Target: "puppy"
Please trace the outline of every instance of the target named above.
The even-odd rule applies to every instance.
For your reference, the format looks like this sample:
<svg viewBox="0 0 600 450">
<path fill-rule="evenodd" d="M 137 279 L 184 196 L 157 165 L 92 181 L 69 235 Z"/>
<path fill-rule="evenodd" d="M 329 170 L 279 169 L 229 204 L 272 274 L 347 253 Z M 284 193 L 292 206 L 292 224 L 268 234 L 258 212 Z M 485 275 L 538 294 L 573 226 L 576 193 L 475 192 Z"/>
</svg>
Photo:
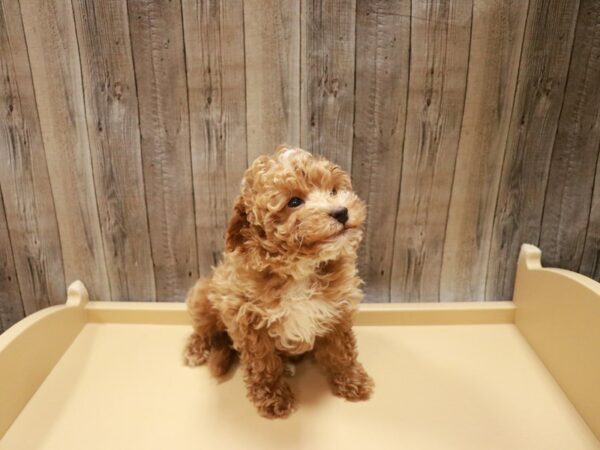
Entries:
<svg viewBox="0 0 600 450">
<path fill-rule="evenodd" d="M 287 417 L 294 409 L 294 396 L 284 378 L 288 361 L 308 352 L 323 370 L 334 394 L 351 401 L 366 400 L 372 394 L 373 382 L 357 359 L 356 341 L 351 327 L 353 314 L 362 297 L 356 266 L 357 249 L 362 237 L 361 227 L 366 217 L 366 207 L 352 190 L 350 178 L 340 167 L 300 149 L 280 146 L 273 155 L 258 157 L 245 173 L 242 184 L 227 231 L 223 260 L 208 278 L 200 279 L 188 294 L 187 302 L 194 330 L 187 343 L 184 356 L 185 362 L 191 366 L 207 363 L 213 375 L 219 379 L 226 374 L 239 355 L 249 398 L 262 416 L 270 418 Z"/>
</svg>

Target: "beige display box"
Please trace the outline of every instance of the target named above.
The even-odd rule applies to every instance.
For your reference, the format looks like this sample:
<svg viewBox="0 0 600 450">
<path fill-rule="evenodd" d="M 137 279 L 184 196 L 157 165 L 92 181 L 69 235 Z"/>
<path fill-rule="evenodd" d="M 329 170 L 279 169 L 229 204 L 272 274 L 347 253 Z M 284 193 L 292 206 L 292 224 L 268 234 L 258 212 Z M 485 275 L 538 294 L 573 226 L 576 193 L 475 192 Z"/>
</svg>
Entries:
<svg viewBox="0 0 600 450">
<path fill-rule="evenodd" d="M 81 282 L 71 284 L 66 305 L 48 308 L 24 319 L 0 336 L 0 449 L 111 449 L 311 449 L 504 449 L 600 449 L 600 284 L 570 271 L 541 268 L 539 249 L 525 244 L 521 251 L 513 302 L 406 305 L 362 305 L 355 322 L 362 362 L 376 381 L 376 391 L 371 401 L 351 404 L 331 395 L 322 376 L 310 362 L 303 362 L 290 382 L 297 397 L 298 411 L 287 420 L 261 419 L 247 399 L 239 370 L 225 383 L 213 382 L 206 368 L 186 368 L 181 363 L 182 346 L 191 329 L 184 304 L 90 302 Z"/>
</svg>

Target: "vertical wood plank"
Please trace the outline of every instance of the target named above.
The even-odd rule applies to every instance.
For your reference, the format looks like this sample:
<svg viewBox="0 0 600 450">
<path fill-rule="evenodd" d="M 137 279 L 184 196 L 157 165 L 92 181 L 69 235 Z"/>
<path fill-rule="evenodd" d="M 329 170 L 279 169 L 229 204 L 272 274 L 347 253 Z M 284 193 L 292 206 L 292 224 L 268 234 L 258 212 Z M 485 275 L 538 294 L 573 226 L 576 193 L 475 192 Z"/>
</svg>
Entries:
<svg viewBox="0 0 600 450">
<path fill-rule="evenodd" d="M 244 26 L 247 116 L 248 162 L 249 164 L 259 155 L 273 151 L 278 144 L 285 143 L 295 146 L 300 146 L 300 2 L 296 0 L 247 0 L 243 3 L 244 13 Z"/>
<path fill-rule="evenodd" d="M 356 7 L 355 0 L 302 0 L 301 12 L 301 146 L 309 151 L 323 155 L 347 170 L 351 171 L 354 106 L 355 32 L 355 23 Z"/>
<path fill-rule="evenodd" d="M 389 244 L 394 233 L 402 164 L 402 148 L 404 137 L 408 89 L 410 39 L 410 19 L 411 7 L 410 0 L 397 0 L 390 2 L 382 2 L 375 0 L 357 0 L 356 33 L 356 81 L 354 135 L 352 158 L 352 176 L 354 189 L 368 205 L 368 215 L 363 243 L 359 255 L 359 269 L 365 284 L 365 301 L 390 302 L 389 290 L 393 247 Z"/>
<path fill-rule="evenodd" d="M 72 0 L 78 41 L 85 97 L 87 125 L 91 151 L 100 220 L 108 274 L 113 300 L 136 300 L 151 301 L 156 299 L 153 267 L 151 255 L 147 212 L 144 192 L 140 145 L 138 107 L 129 35 L 127 7 L 126 3 L 119 0 L 109 0 L 98 2 L 91 0 Z"/>
<path fill-rule="evenodd" d="M 18 2 L 2 0 L 0 4 L 0 106 L 1 110 L 0 131 L 0 182 L 2 186 L 5 213 L 14 253 L 10 255 L 18 276 L 25 312 L 30 313 L 52 304 L 64 302 L 65 286 L 64 274 L 58 229 L 42 139 L 20 10 Z"/>
<path fill-rule="evenodd" d="M 586 236 L 582 260 L 579 270 L 582 273 L 600 282 L 600 160 L 599 158 L 596 168 L 594 179 L 594 186 L 589 221 L 586 232 Z M 600 152 L 600 148 L 597 150 Z"/>
<path fill-rule="evenodd" d="M 545 265 L 573 270 L 578 270 L 583 256 L 587 225 L 590 212 L 594 179 L 600 140 L 600 3 L 592 0 L 581 0 L 564 100 L 551 159 L 541 227 L 540 245 Z"/>
<path fill-rule="evenodd" d="M 0 334 L 25 316 L 21 294 L 15 270 L 15 266 L 6 217 L 2 193 L 0 191 Z M 5 24 L 6 11 L 0 3 L 0 23 Z"/>
<path fill-rule="evenodd" d="M 557 129 L 557 124 L 563 99 L 579 2 L 570 0 L 532 0 L 529 7 L 516 92 L 507 142 L 493 229 L 486 285 L 486 300 L 511 299 L 518 253 L 520 245 L 525 242 L 539 244 L 540 227 L 551 154 Z"/>
<path fill-rule="evenodd" d="M 472 12 L 472 2 L 462 0 L 426 1 L 414 0 L 412 4 L 411 52 L 409 89 L 406 132 L 403 155 L 402 176 L 395 234 L 391 286 L 392 301 L 438 301 L 443 247 L 448 210 L 465 97 Z"/>
<path fill-rule="evenodd" d="M 67 282 L 80 278 L 86 285 L 92 298 L 111 298 L 104 258 L 89 150 L 89 145 L 85 121 L 81 75 L 71 5 L 61 0 L 49 0 L 41 3 L 33 0 L 20 0 L 21 10 L 33 80 L 44 146 L 60 234 L 65 276 Z"/>
<path fill-rule="evenodd" d="M 206 275 L 219 259 L 224 245 L 224 233 L 234 200 L 239 193 L 241 179 L 247 164 L 246 117 L 244 70 L 243 3 L 239 0 L 225 2 L 218 0 L 203 1 L 197 0 L 183 0 L 185 46 L 188 72 L 188 90 L 190 109 L 191 137 L 199 269 L 200 275 Z"/>
<path fill-rule="evenodd" d="M 189 118 L 181 4 L 179 1 L 167 1 L 129 0 L 128 5 L 130 30 L 140 114 L 141 146 L 147 207 L 156 284 L 156 295 L 158 300 L 184 300 L 186 292 L 198 276 L 189 130 Z"/>
<path fill-rule="evenodd" d="M 440 286 L 440 301 L 453 301 L 483 299 L 485 295 L 485 282 L 494 215 L 503 159 L 517 79 L 528 2 L 520 0 L 474 1 L 473 23 L 468 72 L 468 83 L 448 219 L 445 238 Z"/>
</svg>

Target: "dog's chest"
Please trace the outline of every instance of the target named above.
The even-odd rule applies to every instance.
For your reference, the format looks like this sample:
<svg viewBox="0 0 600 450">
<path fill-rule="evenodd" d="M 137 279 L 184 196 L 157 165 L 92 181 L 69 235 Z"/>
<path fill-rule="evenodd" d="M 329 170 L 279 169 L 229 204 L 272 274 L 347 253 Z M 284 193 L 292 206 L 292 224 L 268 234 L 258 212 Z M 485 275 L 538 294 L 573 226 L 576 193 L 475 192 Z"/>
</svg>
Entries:
<svg viewBox="0 0 600 450">
<path fill-rule="evenodd" d="M 311 350 L 317 337 L 325 335 L 329 331 L 341 312 L 341 303 L 327 301 L 319 296 L 319 292 L 314 290 L 308 280 L 304 281 L 297 281 L 287 288 L 283 294 L 280 303 L 271 312 L 269 319 L 269 333 L 275 340 L 277 348 L 292 354 L 298 354 Z"/>
</svg>

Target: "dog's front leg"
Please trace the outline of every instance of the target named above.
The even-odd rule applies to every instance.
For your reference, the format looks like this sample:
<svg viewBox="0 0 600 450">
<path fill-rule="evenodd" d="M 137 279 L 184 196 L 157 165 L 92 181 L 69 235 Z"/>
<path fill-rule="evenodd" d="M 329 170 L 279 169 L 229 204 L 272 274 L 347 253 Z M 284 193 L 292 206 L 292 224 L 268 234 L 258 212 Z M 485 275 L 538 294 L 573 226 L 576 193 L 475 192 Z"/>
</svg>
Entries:
<svg viewBox="0 0 600 450">
<path fill-rule="evenodd" d="M 291 390 L 283 378 L 285 365 L 282 358 L 278 355 L 272 340 L 264 329 L 250 329 L 238 346 L 239 347 L 241 363 L 244 371 L 244 378 L 247 388 L 248 397 L 255 405 L 262 416 L 269 418 L 285 418 L 294 411 L 294 397 Z"/>
<path fill-rule="evenodd" d="M 356 340 L 348 320 L 348 324 L 342 324 L 315 342 L 314 355 L 317 362 L 325 372 L 333 394 L 351 401 L 359 401 L 369 399 L 373 391 L 374 383 L 357 359 Z"/>
</svg>

